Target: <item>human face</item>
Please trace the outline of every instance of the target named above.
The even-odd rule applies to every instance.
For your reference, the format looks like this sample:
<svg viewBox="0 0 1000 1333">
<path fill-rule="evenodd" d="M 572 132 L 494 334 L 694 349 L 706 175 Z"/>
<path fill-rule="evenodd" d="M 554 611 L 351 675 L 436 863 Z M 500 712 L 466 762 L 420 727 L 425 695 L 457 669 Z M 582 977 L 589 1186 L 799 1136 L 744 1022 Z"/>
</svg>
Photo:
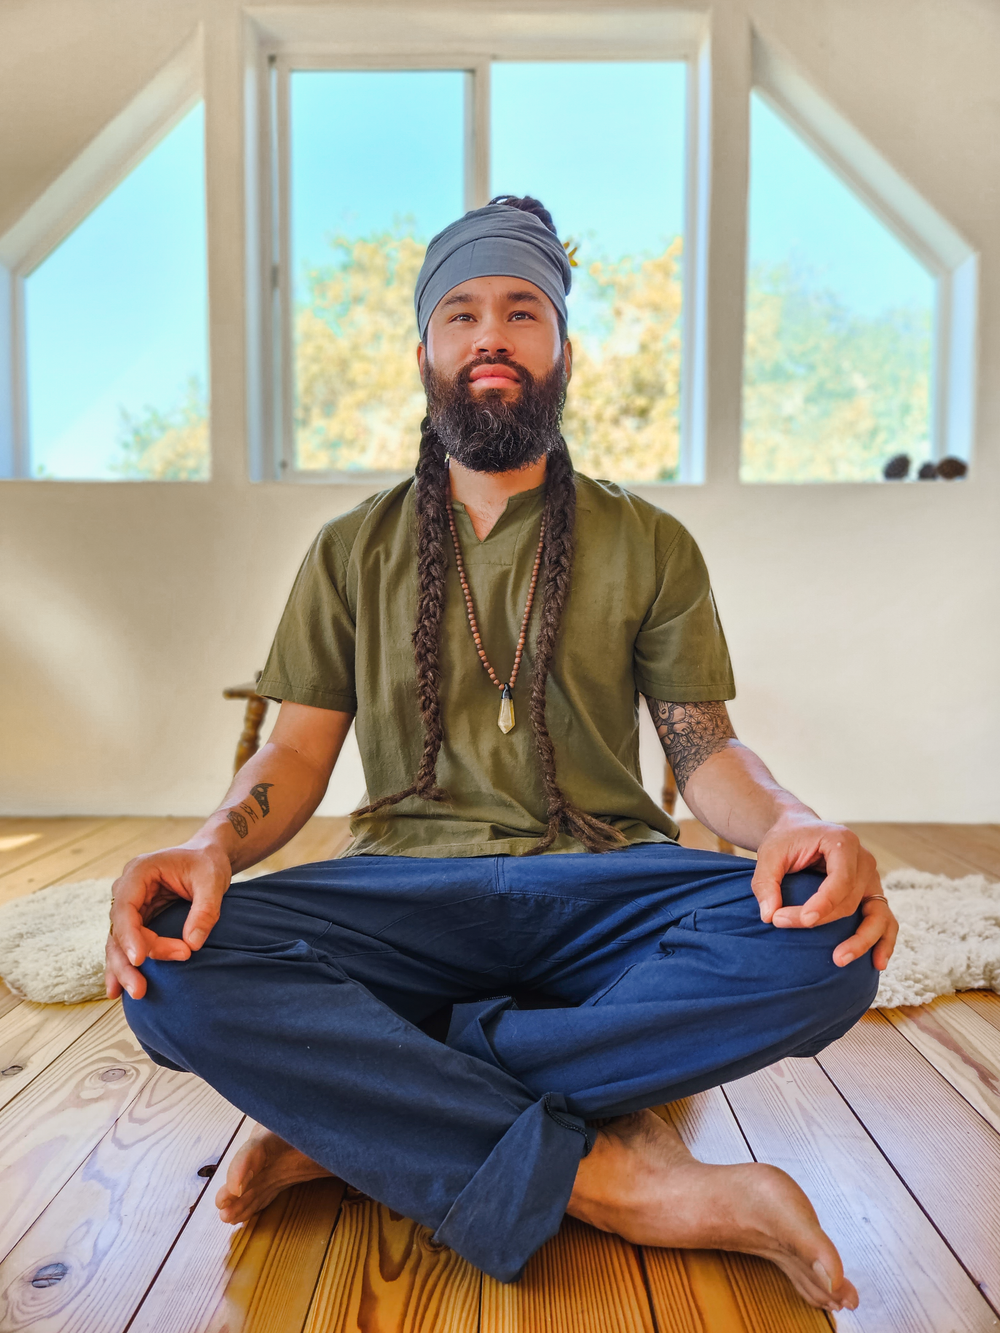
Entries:
<svg viewBox="0 0 1000 1333">
<path fill-rule="evenodd" d="M 516 365 L 503 365 L 503 361 L 521 364 L 538 382 L 545 379 L 562 356 L 568 381 L 571 371 L 571 344 L 561 342 L 555 307 L 541 289 L 523 279 L 492 275 L 468 280 L 449 291 L 433 310 L 426 332 L 426 343 L 418 346 L 417 357 L 422 381 L 426 383 L 428 362 L 438 377 L 451 381 L 466 367 L 481 357 L 497 358 L 498 363 L 477 365 L 470 374 L 469 389 L 474 398 L 494 390 L 507 401 L 514 402 L 520 397 L 521 385 Z"/>
</svg>

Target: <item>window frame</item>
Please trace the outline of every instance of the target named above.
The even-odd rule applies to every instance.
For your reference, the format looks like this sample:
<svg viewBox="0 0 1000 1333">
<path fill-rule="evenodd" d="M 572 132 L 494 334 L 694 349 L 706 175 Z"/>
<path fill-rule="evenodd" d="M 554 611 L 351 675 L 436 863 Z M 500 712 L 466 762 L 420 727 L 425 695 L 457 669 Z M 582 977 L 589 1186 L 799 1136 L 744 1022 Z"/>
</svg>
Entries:
<svg viewBox="0 0 1000 1333">
<path fill-rule="evenodd" d="M 773 43 L 754 32 L 751 45 L 751 87 L 857 197 L 862 201 L 934 280 L 929 446 L 934 462 L 951 455 L 970 462 L 974 444 L 978 284 L 978 256 L 960 234 L 822 94 L 800 74 L 791 60 Z M 838 484 L 826 481 L 806 482 L 749 482 L 745 485 Z"/>
<path fill-rule="evenodd" d="M 460 70 L 466 77 L 465 109 L 464 196 L 466 209 L 484 206 L 490 196 L 490 147 L 491 73 L 493 64 L 511 61 L 682 61 L 686 64 L 687 112 L 686 117 L 681 389 L 679 474 L 676 482 L 643 482 L 643 486 L 671 486 L 704 481 L 703 414 L 692 409 L 698 395 L 694 370 L 703 360 L 691 353 L 704 325 L 704 300 L 697 300 L 696 283 L 704 278 L 704 264 L 699 264 L 699 222 L 708 181 L 698 167 L 705 130 L 702 114 L 705 100 L 699 96 L 699 34 L 688 24 L 686 30 L 641 49 L 584 51 L 561 41 L 544 50 L 513 49 L 496 42 L 491 51 L 475 54 L 431 51 L 414 54 L 354 53 L 347 55 L 310 49 L 261 49 L 258 72 L 261 113 L 258 168 L 261 187 L 258 298 L 260 338 L 265 353 L 259 360 L 257 410 L 262 427 L 251 451 L 251 475 L 254 480 L 276 480 L 293 484 L 391 486 L 411 475 L 406 471 L 300 469 L 295 466 L 293 324 L 290 259 L 290 76 L 298 70 Z"/>
<path fill-rule="evenodd" d="M 40 478 L 31 472 L 30 425 L 28 413 L 25 281 L 85 219 L 110 195 L 203 98 L 203 34 L 200 24 L 151 81 L 109 122 L 0 239 L 0 479 L 96 484 L 107 480 L 102 478 Z M 124 481 L 141 482 L 143 478 L 120 478 Z"/>
</svg>

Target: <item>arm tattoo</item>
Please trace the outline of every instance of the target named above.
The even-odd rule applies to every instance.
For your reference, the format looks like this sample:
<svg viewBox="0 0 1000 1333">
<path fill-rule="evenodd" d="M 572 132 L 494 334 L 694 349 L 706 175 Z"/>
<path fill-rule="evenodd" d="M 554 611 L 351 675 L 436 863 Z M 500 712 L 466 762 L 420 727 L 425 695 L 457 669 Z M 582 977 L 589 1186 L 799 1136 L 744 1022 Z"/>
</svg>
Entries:
<svg viewBox="0 0 1000 1333">
<path fill-rule="evenodd" d="M 269 783 L 258 783 L 252 787 L 249 794 L 256 802 L 260 808 L 261 814 L 266 817 L 269 813 L 269 803 L 267 792 L 275 784 Z"/>
<path fill-rule="evenodd" d="M 243 815 L 235 810 L 230 810 L 226 812 L 226 816 L 240 838 L 245 838 L 248 834 L 248 827 L 247 822 Z"/>
<path fill-rule="evenodd" d="M 735 737 L 724 702 L 678 703 L 647 699 L 647 705 L 668 761 L 672 767 L 681 795 L 693 773 L 710 756 L 724 749 Z"/>
</svg>

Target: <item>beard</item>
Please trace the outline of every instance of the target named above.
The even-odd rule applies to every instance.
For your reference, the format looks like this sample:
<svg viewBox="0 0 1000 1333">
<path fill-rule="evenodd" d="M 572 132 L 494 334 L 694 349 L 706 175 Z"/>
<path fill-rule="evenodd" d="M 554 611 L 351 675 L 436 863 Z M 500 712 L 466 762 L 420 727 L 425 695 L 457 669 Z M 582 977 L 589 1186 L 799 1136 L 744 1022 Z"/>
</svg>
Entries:
<svg viewBox="0 0 1000 1333">
<path fill-rule="evenodd" d="M 566 392 L 565 366 L 559 357 L 546 377 L 537 380 L 522 365 L 504 357 L 480 356 L 466 366 L 451 380 L 436 374 L 428 364 L 426 383 L 428 412 L 433 429 L 449 455 L 474 472 L 494 473 L 518 470 L 531 465 L 562 442 L 560 427 Z M 470 386 L 470 374 L 478 365 L 501 364 L 514 368 L 520 377 L 520 391 L 515 401 L 507 401 L 502 389 L 487 389 L 474 396 Z"/>
</svg>

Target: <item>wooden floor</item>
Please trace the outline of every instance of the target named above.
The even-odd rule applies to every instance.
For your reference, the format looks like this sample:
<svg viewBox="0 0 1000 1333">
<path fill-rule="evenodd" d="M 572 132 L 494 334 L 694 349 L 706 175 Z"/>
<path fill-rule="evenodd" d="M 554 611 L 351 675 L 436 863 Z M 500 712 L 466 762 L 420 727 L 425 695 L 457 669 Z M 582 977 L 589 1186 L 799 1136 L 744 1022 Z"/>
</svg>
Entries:
<svg viewBox="0 0 1000 1333">
<path fill-rule="evenodd" d="M 234 1230 L 217 1221 L 212 1183 L 253 1126 L 198 1078 L 155 1068 L 138 1048 L 116 1002 L 45 1008 L 0 991 L 0 1333 L 474 1333 L 775 1333 L 829 1329 L 833 1321 L 803 1305 L 777 1270 L 764 1262 L 716 1253 L 640 1249 L 568 1220 L 516 1285 L 502 1286 L 430 1240 L 427 1231 L 332 1181 L 288 1190 L 251 1226 Z M 816 1059 L 785 1061 L 748 1078 L 664 1109 L 699 1157 L 718 1162 L 761 1160 L 779 1164 L 804 1185 L 862 1294 L 861 1310 L 838 1315 L 834 1327 L 876 1333 L 946 1333 L 1000 1328 L 1000 997 L 977 991 L 924 1007 L 873 1014 Z M 185 837 L 196 821 L 152 819 L 0 820 L 0 902 L 55 882 L 116 874 L 129 856 Z M 858 825 L 884 870 L 908 865 L 954 876 L 981 872 L 1000 879 L 1000 826 Z M 328 856 L 343 836 L 342 821 L 315 820 L 275 859 L 272 868 Z"/>
</svg>

